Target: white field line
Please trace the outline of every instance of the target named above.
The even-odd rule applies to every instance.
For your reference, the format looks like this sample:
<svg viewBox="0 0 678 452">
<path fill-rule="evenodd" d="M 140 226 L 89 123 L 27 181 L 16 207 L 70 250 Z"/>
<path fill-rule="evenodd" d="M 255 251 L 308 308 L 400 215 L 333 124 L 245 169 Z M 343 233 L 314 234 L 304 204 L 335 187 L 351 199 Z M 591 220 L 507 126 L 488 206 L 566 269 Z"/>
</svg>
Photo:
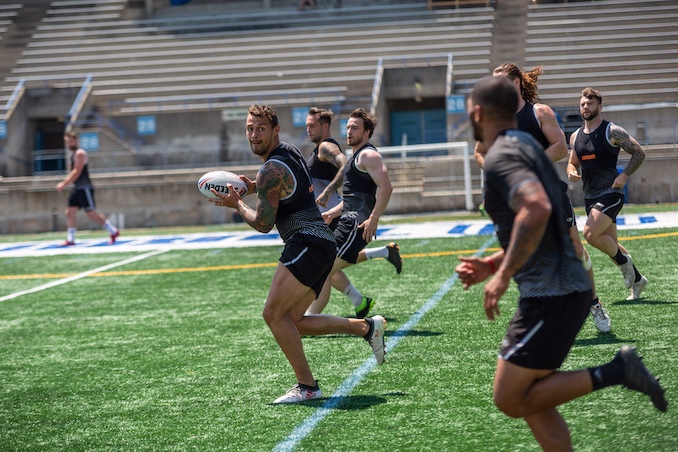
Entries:
<svg viewBox="0 0 678 452">
<path fill-rule="evenodd" d="M 169 249 L 160 249 L 141 255 L 136 256 L 125 260 L 113 263 L 65 278 L 53 281 L 46 284 L 22 291 L 17 292 L 1 297 L 0 298 L 0 302 L 16 298 L 24 295 L 41 291 L 87 277 L 92 274 L 104 271 L 151 257 L 169 251 Z"/>
<path fill-rule="evenodd" d="M 376 359 L 372 355 L 343 382 L 326 402 L 300 424 L 283 440 L 274 447 L 273 452 L 288 452 L 294 450 L 299 443 L 310 434 L 321 421 L 330 414 L 376 365 Z M 426 313 L 435 308 L 446 293 L 450 291 L 458 278 L 455 272 L 408 320 L 393 334 L 386 344 L 386 350 L 391 352 L 404 337 L 416 326 Z M 479 249 L 476 255 L 480 255 L 496 241 L 494 236 Z"/>
</svg>

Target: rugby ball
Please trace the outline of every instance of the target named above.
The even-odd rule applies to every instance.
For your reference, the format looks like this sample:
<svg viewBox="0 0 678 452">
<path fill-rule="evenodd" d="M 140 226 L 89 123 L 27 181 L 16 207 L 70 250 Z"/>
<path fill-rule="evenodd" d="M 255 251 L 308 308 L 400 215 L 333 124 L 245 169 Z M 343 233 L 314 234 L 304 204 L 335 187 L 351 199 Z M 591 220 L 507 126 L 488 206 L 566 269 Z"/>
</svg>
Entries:
<svg viewBox="0 0 678 452">
<path fill-rule="evenodd" d="M 247 185 L 235 174 L 228 171 L 220 170 L 209 172 L 200 177 L 197 184 L 199 192 L 208 198 L 217 199 L 219 198 L 210 191 L 213 189 L 219 193 L 228 194 L 228 189 L 227 184 L 231 184 L 241 198 L 247 194 Z"/>
</svg>

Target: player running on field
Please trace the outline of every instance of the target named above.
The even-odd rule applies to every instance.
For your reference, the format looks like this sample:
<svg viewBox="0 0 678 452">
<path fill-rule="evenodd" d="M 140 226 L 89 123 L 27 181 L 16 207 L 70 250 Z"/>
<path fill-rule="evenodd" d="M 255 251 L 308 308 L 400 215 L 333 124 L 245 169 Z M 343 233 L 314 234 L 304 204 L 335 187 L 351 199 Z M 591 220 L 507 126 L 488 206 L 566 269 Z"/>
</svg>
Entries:
<svg viewBox="0 0 678 452">
<path fill-rule="evenodd" d="M 273 277 L 263 312 L 263 316 L 275 339 L 294 370 L 297 382 L 289 391 L 276 399 L 273 403 L 288 403 L 320 398 L 322 392 L 312 373 L 304 352 L 300 335 L 323 335 L 341 333 L 364 337 L 370 345 L 378 365 L 384 362 L 385 346 L 384 339 L 385 319 L 379 315 L 366 319 L 344 318 L 328 315 L 305 315 L 306 310 L 320 292 L 333 264 L 336 253 L 336 243 L 330 230 L 323 220 L 315 204 L 310 175 L 302 154 L 294 145 L 280 141 L 278 118 L 274 109 L 268 106 L 251 105 L 247 116 L 246 133 L 253 153 L 259 156 L 264 162 L 254 182 L 243 176 L 239 176 L 247 185 L 248 193 L 257 193 L 256 207 L 252 209 L 241 200 L 236 190 L 231 189 L 227 195 L 211 190 L 220 199 L 209 199 L 215 204 L 236 209 L 247 223 L 256 230 L 266 233 L 276 226 L 285 245 Z"/>
</svg>

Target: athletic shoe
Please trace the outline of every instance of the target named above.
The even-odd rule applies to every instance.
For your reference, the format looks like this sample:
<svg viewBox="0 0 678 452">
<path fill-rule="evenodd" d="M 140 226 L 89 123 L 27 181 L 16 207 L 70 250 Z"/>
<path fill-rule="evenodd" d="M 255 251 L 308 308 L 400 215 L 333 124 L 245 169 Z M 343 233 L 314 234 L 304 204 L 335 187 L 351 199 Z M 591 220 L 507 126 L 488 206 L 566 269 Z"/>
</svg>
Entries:
<svg viewBox="0 0 678 452">
<path fill-rule="evenodd" d="M 635 273 L 633 267 L 633 262 L 631 256 L 624 254 L 627 259 L 626 263 L 619 265 L 621 271 L 624 279 L 625 286 L 628 290 L 632 287 L 635 277 Z"/>
<path fill-rule="evenodd" d="M 65 241 L 59 245 L 61 247 L 74 246 L 76 242 L 67 240 Z"/>
<path fill-rule="evenodd" d="M 372 333 L 370 337 L 366 339 L 372 349 L 378 365 L 383 364 L 386 352 L 385 347 L 384 331 L 385 331 L 386 320 L 381 316 L 378 315 L 366 320 L 372 324 Z"/>
<path fill-rule="evenodd" d="M 361 305 L 356 308 L 356 318 L 362 319 L 366 317 L 370 310 L 374 305 L 375 301 L 371 298 L 363 296 Z"/>
<path fill-rule="evenodd" d="M 640 298 L 642 292 L 648 284 L 648 280 L 645 276 L 641 276 L 641 278 L 638 282 L 634 282 L 630 290 L 630 295 L 625 300 L 635 300 Z"/>
<path fill-rule="evenodd" d="M 600 302 L 598 302 L 590 307 L 590 312 L 596 327 L 600 332 L 606 333 L 611 330 L 611 321 L 606 311 L 602 306 Z"/>
<path fill-rule="evenodd" d="M 109 245 L 113 245 L 120 234 L 120 230 L 116 230 L 116 232 L 110 236 L 110 239 L 108 243 Z"/>
<path fill-rule="evenodd" d="M 659 385 L 659 380 L 652 375 L 642 362 L 642 358 L 636 353 L 635 347 L 623 345 L 617 355 L 622 358 L 624 363 L 624 378 L 623 385 L 629 389 L 641 392 L 649 396 L 653 404 L 659 411 L 666 412 L 668 403 L 664 395 L 665 390 Z"/>
<path fill-rule="evenodd" d="M 396 242 L 392 242 L 387 245 L 388 252 L 388 256 L 387 260 L 395 267 L 397 274 L 400 274 L 402 270 L 402 259 L 399 252 L 399 246 Z"/>
<path fill-rule="evenodd" d="M 322 390 L 318 388 L 319 389 L 308 389 L 302 388 L 300 384 L 297 384 L 294 386 L 283 395 L 276 399 L 273 403 L 276 404 L 289 403 L 293 403 L 322 398 Z"/>
</svg>

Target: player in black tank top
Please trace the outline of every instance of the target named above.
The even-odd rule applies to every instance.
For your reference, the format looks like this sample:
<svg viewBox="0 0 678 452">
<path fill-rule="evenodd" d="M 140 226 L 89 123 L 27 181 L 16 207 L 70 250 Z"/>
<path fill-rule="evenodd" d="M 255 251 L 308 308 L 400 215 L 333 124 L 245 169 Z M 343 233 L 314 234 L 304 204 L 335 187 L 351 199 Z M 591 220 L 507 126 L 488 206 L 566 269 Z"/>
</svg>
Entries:
<svg viewBox="0 0 678 452">
<path fill-rule="evenodd" d="M 72 183 L 73 187 L 70 194 L 66 211 L 67 227 L 67 238 L 60 246 L 74 246 L 77 229 L 76 217 L 78 210 L 83 209 L 90 220 L 96 222 L 110 234 L 109 244 L 114 244 L 120 232 L 105 216 L 97 212 L 94 196 L 94 189 L 89 175 L 88 156 L 87 151 L 79 147 L 79 141 L 77 133 L 71 131 L 64 134 L 64 141 L 66 146 L 72 153 L 70 157 L 71 170 L 65 179 L 56 186 L 57 191 L 61 191 L 68 185 Z"/>
<path fill-rule="evenodd" d="M 616 218 L 624 203 L 624 188 L 629 176 L 639 168 L 645 157 L 645 152 L 637 141 L 622 128 L 601 118 L 602 96 L 599 91 L 589 88 L 585 88 L 580 99 L 580 112 L 585 122 L 584 126 L 575 131 L 570 138 L 572 150 L 567 169 L 569 181 L 576 182 L 583 179 L 586 208 L 588 216 L 583 232 L 587 242 L 607 255 L 617 263 L 624 278 L 624 284 L 631 291 L 626 300 L 639 299 L 649 280 L 639 273 L 628 251 L 618 242 Z M 619 175 L 616 170 L 617 159 L 620 148 L 631 155 L 629 162 Z"/>
<path fill-rule="evenodd" d="M 264 162 L 257 174 L 256 183 L 241 175 L 248 188 L 248 193 L 257 193 L 256 208 L 249 207 L 233 189 L 227 195 L 211 190 L 219 199 L 209 200 L 217 205 L 236 209 L 247 223 L 258 231 L 269 232 L 276 224 L 285 244 L 266 299 L 263 316 L 274 337 L 293 368 L 297 383 L 272 403 L 293 403 L 322 397 L 322 392 L 312 374 L 299 335 L 349 334 L 365 338 L 370 345 L 379 365 L 383 363 L 385 351 L 384 332 L 386 322 L 382 316 L 365 319 L 343 318 L 328 315 L 307 317 L 304 312 L 322 289 L 334 261 L 336 245 L 332 234 L 315 205 L 310 174 L 300 151 L 293 145 L 281 142 L 279 138 L 280 128 L 275 110 L 267 106 L 251 105 L 248 112 L 246 130 L 251 149 Z"/>
</svg>

